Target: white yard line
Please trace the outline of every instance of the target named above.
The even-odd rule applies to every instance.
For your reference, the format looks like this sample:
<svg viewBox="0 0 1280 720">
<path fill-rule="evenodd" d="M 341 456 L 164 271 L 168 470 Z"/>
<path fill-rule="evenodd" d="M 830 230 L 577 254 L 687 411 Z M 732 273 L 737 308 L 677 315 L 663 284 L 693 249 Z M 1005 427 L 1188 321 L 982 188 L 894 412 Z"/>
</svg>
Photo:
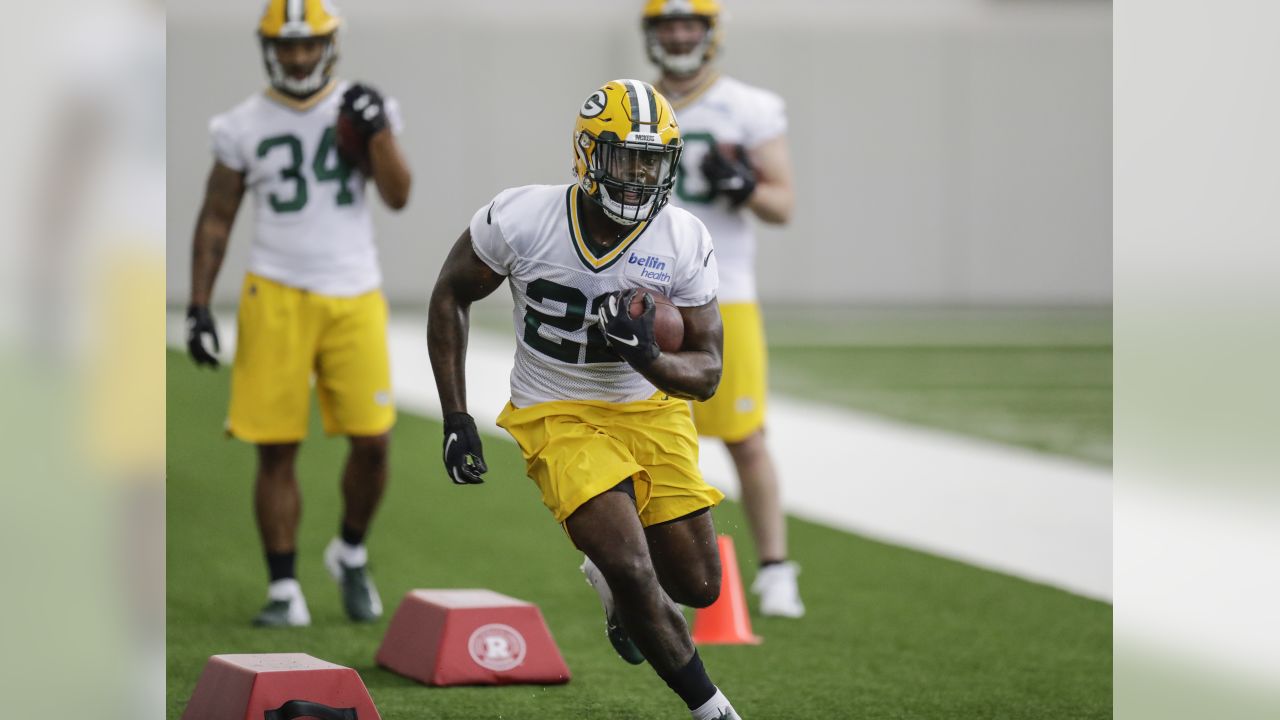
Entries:
<svg viewBox="0 0 1280 720">
<path fill-rule="evenodd" d="M 770 395 L 769 442 L 782 476 L 785 507 L 790 514 L 863 535 L 1058 587 L 1080 595 L 1110 601 L 1112 594 L 1112 486 L 1109 471 L 1094 466 L 885 420 L 868 415 L 774 394 Z M 508 380 L 514 349 L 514 336 L 472 329 L 468 355 L 468 405 L 478 424 L 505 438 L 492 424 L 508 398 Z M 440 408 L 427 354 L 423 320 L 393 317 L 388 331 L 397 404 L 406 411 L 439 418 Z M 734 498 L 737 494 L 732 465 L 720 442 L 706 442 L 701 453 L 706 479 Z M 234 348 L 234 321 L 223 316 L 223 357 L 230 358 Z M 182 345 L 182 317 L 170 314 L 169 343 Z"/>
</svg>

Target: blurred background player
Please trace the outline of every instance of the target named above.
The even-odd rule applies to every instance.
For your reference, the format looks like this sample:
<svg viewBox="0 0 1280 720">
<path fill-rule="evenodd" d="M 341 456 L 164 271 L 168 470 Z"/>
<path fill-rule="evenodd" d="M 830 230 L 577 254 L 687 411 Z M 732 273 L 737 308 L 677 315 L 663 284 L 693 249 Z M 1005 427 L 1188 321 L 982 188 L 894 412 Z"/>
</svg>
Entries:
<svg viewBox="0 0 1280 720">
<path fill-rule="evenodd" d="M 345 611 L 355 621 L 370 621 L 382 615 L 381 601 L 367 570 L 365 536 L 386 485 L 389 433 L 394 421 L 386 332 L 387 315 L 366 193 L 365 162 L 384 202 L 396 211 L 407 205 L 411 176 L 395 137 L 401 126 L 397 104 L 372 88 L 332 78 L 340 19 L 328 0 L 270 0 L 258 28 L 270 86 L 210 122 L 215 159 L 194 236 L 188 348 L 195 363 L 217 368 L 218 337 L 208 304 L 235 217 L 246 188 L 255 196 L 256 229 L 239 305 L 238 335 L 227 424 L 229 433 L 258 447 L 255 510 L 270 576 L 267 604 L 253 621 L 262 626 L 307 626 L 311 618 L 295 572 L 296 540 L 302 505 L 294 461 L 308 427 L 310 392 L 313 375 L 326 432 L 350 437 L 350 451 L 342 476 L 344 510 L 339 533 L 324 551 L 325 566 L 340 584 Z"/>
<path fill-rule="evenodd" d="M 767 355 L 754 278 L 755 242 L 752 216 L 772 225 L 788 223 L 794 202 L 783 100 L 774 94 L 720 74 L 712 63 L 720 43 L 720 3 L 716 0 L 648 0 L 642 22 L 648 56 L 661 72 L 657 88 L 673 102 L 686 142 L 673 203 L 701 218 L 712 236 L 720 269 L 719 297 L 724 329 L 724 377 L 714 398 L 693 404 L 693 416 L 700 434 L 722 438 L 731 456 L 740 482 L 742 500 L 753 535 L 760 567 L 751 589 L 759 595 L 759 611 L 765 615 L 799 618 L 805 613 L 797 585 L 798 566 L 788 560 L 786 530 L 776 467 L 765 441 Z"/>
<path fill-rule="evenodd" d="M 53 89 L 48 116 L 26 91 L 28 117 L 50 134 L 23 136 L 39 148 L 40 167 L 15 173 L 36 196 L 15 193 L 19 206 L 33 212 L 33 232 L 6 234 L 31 243 L 27 264 L 6 264 L 26 286 L 30 366 L 15 379 L 5 337 L 0 339 L 5 402 L 11 447 L 11 477 L 40 477 L 39 487 L 0 520 L 13 536 L 28 539 L 10 561 L 10 587 L 38 587 L 40 592 L 10 594 L 9 613 L 24 620 L 6 632 L 6 645 L 27 658 L 8 674 L 9 687 L 22 689 L 5 710 L 16 717 L 38 717 L 49 712 L 37 706 L 56 693 L 61 714 L 149 720 L 162 717 L 165 692 L 165 410 L 163 358 L 155 351 L 165 329 L 154 299 L 164 292 L 165 108 L 165 14 L 159 0 L 129 0 L 60 11 L 58 38 L 42 46 L 50 58 L 19 53 L 22 61 L 51 73 L 35 82 Z M 38 669 L 59 667 L 58 676 L 84 678 L 72 688 Z M 40 567 L 38 580 L 18 579 L 32 567 Z M 73 590 L 93 586 L 93 603 Z M 56 507 L 59 523 L 43 522 Z"/>
<path fill-rule="evenodd" d="M 497 420 L 521 446 L 528 474 L 539 487 L 544 503 L 613 594 L 606 601 L 606 617 L 629 635 L 634 664 L 646 660 L 699 720 L 734 720 L 739 716 L 707 675 L 676 602 L 705 608 L 719 595 L 720 564 L 710 510 L 724 495 L 703 481 L 697 463 L 697 438 L 686 399 L 704 399 L 714 394 L 720 375 L 721 328 L 716 299 L 717 275 L 709 235 L 696 217 L 675 208 L 662 212 L 673 186 L 682 138 L 669 103 L 646 82 L 615 79 L 591 94 L 580 108 L 573 137 L 575 184 L 512 187 L 478 210 L 445 261 L 431 298 L 428 337 L 430 355 L 444 416 L 444 460 L 447 473 L 456 484 L 478 484 L 487 470 L 474 420 L 467 412 L 465 366 L 470 307 L 508 280 L 515 302 L 513 321 L 518 340 L 509 401 Z M 684 344 L 679 352 L 661 352 L 654 339 L 654 301 L 645 295 L 642 314 L 633 318 L 630 307 L 639 286 L 670 296 L 685 320 Z"/>
</svg>

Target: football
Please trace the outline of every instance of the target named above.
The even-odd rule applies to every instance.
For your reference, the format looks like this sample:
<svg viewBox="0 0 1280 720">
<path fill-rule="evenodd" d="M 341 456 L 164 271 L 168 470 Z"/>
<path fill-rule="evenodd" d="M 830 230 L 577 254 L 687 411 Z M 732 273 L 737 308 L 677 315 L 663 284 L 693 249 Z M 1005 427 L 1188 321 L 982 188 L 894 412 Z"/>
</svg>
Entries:
<svg viewBox="0 0 1280 720">
<path fill-rule="evenodd" d="M 344 162 L 368 176 L 370 172 L 370 164 L 367 145 L 360 133 L 353 118 L 348 112 L 339 111 L 335 125 L 335 144 L 337 152 Z"/>
<path fill-rule="evenodd" d="M 654 327 L 655 340 L 663 352 L 676 352 L 682 348 L 684 336 L 684 325 L 682 316 L 669 297 L 642 287 L 634 297 L 629 311 L 633 318 L 640 316 L 644 310 L 643 298 L 646 294 L 653 298 L 655 306 Z"/>
</svg>

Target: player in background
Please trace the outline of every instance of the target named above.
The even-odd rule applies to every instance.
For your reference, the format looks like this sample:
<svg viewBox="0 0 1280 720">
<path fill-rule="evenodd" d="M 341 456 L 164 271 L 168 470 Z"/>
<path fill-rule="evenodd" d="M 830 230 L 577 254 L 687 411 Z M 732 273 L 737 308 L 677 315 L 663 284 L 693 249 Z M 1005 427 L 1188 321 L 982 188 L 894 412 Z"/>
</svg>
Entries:
<svg viewBox="0 0 1280 720">
<path fill-rule="evenodd" d="M 767 358 L 763 327 L 757 301 L 754 266 L 756 241 L 752 217 L 769 224 L 785 224 L 791 217 L 794 200 L 783 100 L 774 94 L 720 74 L 712 63 L 720 44 L 720 4 L 718 0 L 647 0 L 642 22 L 648 56 L 660 71 L 659 90 L 671 100 L 684 133 L 685 149 L 672 203 L 696 215 L 706 226 L 714 240 L 721 278 L 719 297 L 724 329 L 724 375 L 718 393 L 708 401 L 694 403 L 693 414 L 699 434 L 722 438 L 733 460 L 760 567 L 751 589 L 759 595 L 759 609 L 763 615 L 799 618 L 805 613 L 797 585 L 798 566 L 788 559 L 787 537 L 776 466 L 765 442 Z"/>
<path fill-rule="evenodd" d="M 511 399 L 497 420 L 521 446 L 528 474 L 540 488 L 543 503 L 614 591 L 605 606 L 610 625 L 630 635 L 637 663 L 646 659 L 699 720 L 739 717 L 707 675 L 676 602 L 704 608 L 719 595 L 720 565 L 710 509 L 724 496 L 702 480 L 697 463 L 697 438 L 686 399 L 704 400 L 714 394 L 721 374 L 721 327 L 716 298 L 717 272 L 709 234 L 694 216 L 678 209 L 665 210 L 683 141 L 669 103 L 646 82 L 615 79 L 591 94 L 580 109 L 573 136 L 574 184 L 511 188 L 478 210 L 446 259 L 430 299 L 428 347 L 444 414 L 444 464 L 455 484 L 480 483 L 487 469 L 475 423 L 467 411 L 464 374 L 470 306 L 508 281 L 514 301 L 513 321 L 518 343 L 511 379 Z M 654 340 L 654 301 L 646 295 L 643 314 L 633 318 L 629 310 L 638 286 L 672 297 L 686 324 L 682 350 L 662 353 Z"/>
<path fill-rule="evenodd" d="M 194 236 L 188 346 L 195 363 L 217 368 L 218 339 L 209 303 L 235 217 L 246 189 L 254 196 L 256 226 L 239 304 L 238 331 L 227 426 L 231 435 L 257 446 L 255 510 L 269 572 L 268 601 L 253 623 L 264 626 L 309 625 L 310 615 L 295 572 L 296 540 L 302 506 L 294 460 L 308 428 L 310 393 L 313 375 L 326 433 L 348 435 L 351 449 L 341 479 L 344 508 L 339 533 L 324 551 L 325 566 L 339 583 L 346 613 L 355 621 L 372 621 L 382 614 L 381 600 L 367 571 L 365 536 L 386 485 L 389 432 L 394 422 L 386 332 L 387 315 L 366 195 L 366 175 L 356 168 L 366 161 L 383 202 L 396 211 L 407 205 L 411 174 L 395 138 L 401 127 L 397 104 L 370 87 L 332 78 L 340 20 L 328 0 L 269 0 L 258 29 L 270 86 L 210 121 L 214 159 Z M 341 113 L 356 137 L 337 152 L 341 135 L 334 126 Z"/>
</svg>

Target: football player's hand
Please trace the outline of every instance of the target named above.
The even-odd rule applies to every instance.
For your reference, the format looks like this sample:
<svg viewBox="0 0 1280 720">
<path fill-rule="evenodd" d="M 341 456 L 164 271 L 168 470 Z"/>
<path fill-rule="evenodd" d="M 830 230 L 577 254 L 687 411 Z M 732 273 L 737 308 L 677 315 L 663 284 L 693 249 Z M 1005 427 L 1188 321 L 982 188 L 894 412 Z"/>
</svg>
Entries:
<svg viewBox="0 0 1280 720">
<path fill-rule="evenodd" d="M 460 485 L 484 483 L 482 474 L 488 471 L 483 455 L 482 444 L 473 418 L 465 412 L 455 412 L 444 415 L 444 462 L 447 473 L 453 482 Z"/>
<path fill-rule="evenodd" d="M 188 331 L 187 344 L 189 354 L 197 366 L 208 366 L 216 369 L 220 365 L 215 353 L 220 352 L 220 346 L 214 320 L 207 306 L 190 305 L 187 312 L 187 327 Z M 207 337 L 211 342 L 212 351 L 204 344 Z"/>
<path fill-rule="evenodd" d="M 755 190 L 757 183 L 757 176 L 747 157 L 746 149 L 741 145 L 732 146 L 730 154 L 723 153 L 718 146 L 712 145 L 710 151 L 704 158 L 701 169 L 714 194 L 721 195 L 727 198 L 733 207 L 738 207 L 747 201 Z"/>
<path fill-rule="evenodd" d="M 374 87 L 364 84 L 354 83 L 344 93 L 340 112 L 350 115 L 362 139 L 367 143 L 370 138 L 389 126 L 389 120 L 386 115 L 383 97 Z"/>
<path fill-rule="evenodd" d="M 597 320 L 610 348 L 636 369 L 643 369 L 653 362 L 661 352 L 656 340 L 654 330 L 655 307 L 653 299 L 646 293 L 643 297 L 644 312 L 638 317 L 631 317 L 630 309 L 638 288 L 611 293 L 602 304 Z"/>
</svg>

